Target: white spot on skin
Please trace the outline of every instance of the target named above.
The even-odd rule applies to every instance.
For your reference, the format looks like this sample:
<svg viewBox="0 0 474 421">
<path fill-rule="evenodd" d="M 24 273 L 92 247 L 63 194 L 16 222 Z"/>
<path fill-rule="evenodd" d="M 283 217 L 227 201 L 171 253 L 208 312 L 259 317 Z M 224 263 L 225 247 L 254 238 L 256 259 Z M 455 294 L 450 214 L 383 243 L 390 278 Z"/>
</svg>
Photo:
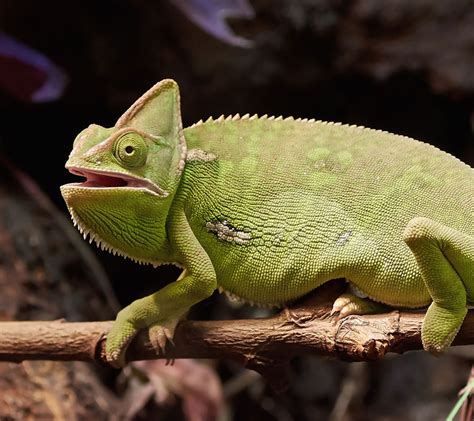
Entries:
<svg viewBox="0 0 474 421">
<path fill-rule="evenodd" d="M 205 151 L 200 149 L 190 149 L 187 154 L 186 159 L 187 162 L 194 161 L 198 161 L 209 162 L 217 159 L 217 156 L 210 152 Z"/>
<path fill-rule="evenodd" d="M 352 230 L 349 230 L 349 231 L 342 233 L 336 242 L 336 245 L 341 246 L 342 246 L 347 243 L 347 242 L 352 234 Z"/>
<path fill-rule="evenodd" d="M 214 221 L 206 223 L 206 228 L 208 232 L 212 232 L 217 234 L 218 239 L 231 243 L 242 245 L 251 240 L 251 234 L 243 231 L 238 231 L 235 227 L 230 226 L 228 222 L 224 220 L 225 221 Z"/>
</svg>

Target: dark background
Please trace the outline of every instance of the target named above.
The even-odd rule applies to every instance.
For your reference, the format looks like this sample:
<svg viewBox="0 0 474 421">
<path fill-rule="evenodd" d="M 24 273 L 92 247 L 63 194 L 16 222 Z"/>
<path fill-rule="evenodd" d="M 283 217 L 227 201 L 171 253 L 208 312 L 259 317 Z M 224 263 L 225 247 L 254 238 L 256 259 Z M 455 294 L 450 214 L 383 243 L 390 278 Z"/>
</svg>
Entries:
<svg viewBox="0 0 474 421">
<path fill-rule="evenodd" d="M 129 105 L 153 84 L 166 77 L 174 78 L 181 86 L 183 125 L 212 116 L 252 113 L 313 118 L 362 125 L 406 135 L 434 144 L 472 165 L 474 161 L 473 125 L 474 113 L 474 5 L 471 0 L 434 1 L 420 0 L 283 1 L 251 0 L 256 15 L 252 20 L 231 20 L 233 31 L 254 41 L 253 48 L 238 48 L 214 38 L 192 23 L 169 1 L 122 0 L 86 1 L 81 2 L 4 0 L 0 4 L 0 29 L 42 52 L 66 71 L 70 81 L 63 97 L 50 104 L 33 104 L 20 101 L 0 91 L 0 150 L 33 178 L 64 213 L 65 209 L 58 186 L 74 179 L 63 168 L 75 135 L 92 122 L 111 127 Z M 295 361 L 291 389 L 285 397 L 276 399 L 264 386 L 261 394 L 245 389 L 229 402 L 236 419 L 326 419 L 348 379 L 354 380 L 359 390 L 354 408 L 344 419 L 444 419 L 467 375 L 470 356 L 454 356 L 437 359 L 419 353 L 357 368 L 343 363 L 329 364 L 313 359 Z M 122 305 L 158 288 L 177 274 L 171 269 L 155 270 L 138 266 L 98 251 Z M 228 314 L 213 299 L 196 312 L 201 317 Z M 232 376 L 227 367 L 219 367 L 224 381 Z"/>
</svg>

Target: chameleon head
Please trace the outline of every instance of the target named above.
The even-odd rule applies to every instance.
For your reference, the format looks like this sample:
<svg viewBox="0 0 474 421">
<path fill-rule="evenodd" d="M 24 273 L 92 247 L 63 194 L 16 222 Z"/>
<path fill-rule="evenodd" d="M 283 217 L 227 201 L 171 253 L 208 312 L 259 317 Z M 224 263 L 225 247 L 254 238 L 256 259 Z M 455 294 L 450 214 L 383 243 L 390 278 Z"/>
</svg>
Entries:
<svg viewBox="0 0 474 421">
<path fill-rule="evenodd" d="M 132 105 L 128 111 L 119 119 L 113 128 L 106 128 L 96 125 L 89 126 L 76 137 L 66 167 L 71 173 L 87 178 L 84 182 L 61 185 L 61 192 L 74 221 L 85 237 L 89 234 L 90 241 L 95 240 L 99 246 L 138 261 L 158 263 L 166 242 L 165 219 L 184 167 L 186 151 L 180 113 L 178 84 L 171 80 L 163 80 L 154 86 Z"/>
</svg>

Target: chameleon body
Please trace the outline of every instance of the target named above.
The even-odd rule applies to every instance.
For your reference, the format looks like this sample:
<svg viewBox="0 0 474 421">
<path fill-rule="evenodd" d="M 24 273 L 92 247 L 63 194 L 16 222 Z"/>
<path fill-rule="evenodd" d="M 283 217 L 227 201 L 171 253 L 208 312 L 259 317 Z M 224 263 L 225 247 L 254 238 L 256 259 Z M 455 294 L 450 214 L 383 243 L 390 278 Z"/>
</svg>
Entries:
<svg viewBox="0 0 474 421">
<path fill-rule="evenodd" d="M 398 307 L 416 308 L 430 305 L 423 326 L 422 337 L 425 350 L 438 353 L 450 345 L 462 322 L 469 304 L 474 303 L 474 170 L 454 157 L 427 144 L 405 137 L 381 131 L 335 123 L 289 118 L 237 116 L 207 120 L 182 130 L 178 86 L 173 80 L 164 80 L 153 87 L 124 114 L 113 128 L 92 125 L 77 136 L 66 167 L 73 173 L 86 177 L 87 182 L 62 185 L 62 194 L 76 224 L 102 247 L 136 260 L 157 265 L 169 261 L 184 267 L 180 278 L 150 296 L 137 300 L 121 311 L 107 339 L 107 357 L 112 364 L 123 365 L 126 347 L 140 328 L 149 328 L 150 338 L 157 349 L 162 349 L 178 322 L 192 305 L 211 295 L 218 287 L 244 300 L 258 304 L 281 306 L 298 298 L 331 279 L 344 278 L 372 301 Z M 344 315 L 371 311 L 377 307 L 351 294 L 344 294 L 334 303 L 334 310 Z"/>
</svg>

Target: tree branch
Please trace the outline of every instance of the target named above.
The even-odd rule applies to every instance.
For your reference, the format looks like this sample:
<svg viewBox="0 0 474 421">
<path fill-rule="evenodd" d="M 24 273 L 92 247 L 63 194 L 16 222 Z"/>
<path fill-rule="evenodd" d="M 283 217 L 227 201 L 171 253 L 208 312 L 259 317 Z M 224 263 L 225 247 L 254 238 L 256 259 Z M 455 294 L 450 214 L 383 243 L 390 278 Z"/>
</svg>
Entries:
<svg viewBox="0 0 474 421">
<path fill-rule="evenodd" d="M 255 358 L 290 359 L 295 356 L 310 354 L 335 357 L 351 361 L 376 360 L 384 357 L 387 352 L 403 353 L 407 351 L 421 349 L 420 332 L 424 313 L 400 312 L 396 310 L 390 313 L 360 316 L 350 316 L 335 323 L 332 318 L 312 318 L 304 315 L 295 317 L 295 312 L 289 318 L 282 314 L 271 318 L 221 321 L 182 321 L 175 332 L 174 345 L 168 344 L 165 354 L 157 355 L 148 340 L 146 332 L 141 332 L 133 342 L 127 355 L 128 361 L 161 358 L 173 359 L 182 358 L 227 358 L 237 360 L 245 363 Z M 0 322 L 0 361 L 20 362 L 24 360 L 53 360 L 97 362 L 107 364 L 105 357 L 105 336 L 114 322 L 21 321 L 17 322 Z M 455 341 L 455 345 L 474 343 L 474 312 L 470 311 Z"/>
<path fill-rule="evenodd" d="M 277 382 L 285 375 L 281 370 L 294 356 L 311 354 L 334 357 L 351 361 L 374 360 L 382 358 L 389 352 L 401 353 L 422 348 L 420 334 L 424 312 L 393 311 L 384 314 L 357 316 L 350 316 L 339 321 L 328 316 L 329 306 L 333 299 L 334 291 L 323 287 L 313 296 L 273 317 L 262 319 L 216 321 L 184 321 L 178 325 L 174 339 L 174 345 L 169 343 L 164 355 L 157 355 L 148 340 L 146 332 L 141 332 L 132 343 L 127 354 L 128 361 L 159 358 L 175 359 L 180 358 L 223 358 L 235 360 Z M 71 323 L 63 321 L 37 321 L 33 322 L 0 322 L 0 361 L 19 361 L 36 359 L 57 360 L 78 360 L 107 364 L 105 357 L 105 337 L 113 322 L 91 322 Z M 468 344 L 474 342 L 474 312 L 470 310 L 454 344 Z"/>
</svg>

